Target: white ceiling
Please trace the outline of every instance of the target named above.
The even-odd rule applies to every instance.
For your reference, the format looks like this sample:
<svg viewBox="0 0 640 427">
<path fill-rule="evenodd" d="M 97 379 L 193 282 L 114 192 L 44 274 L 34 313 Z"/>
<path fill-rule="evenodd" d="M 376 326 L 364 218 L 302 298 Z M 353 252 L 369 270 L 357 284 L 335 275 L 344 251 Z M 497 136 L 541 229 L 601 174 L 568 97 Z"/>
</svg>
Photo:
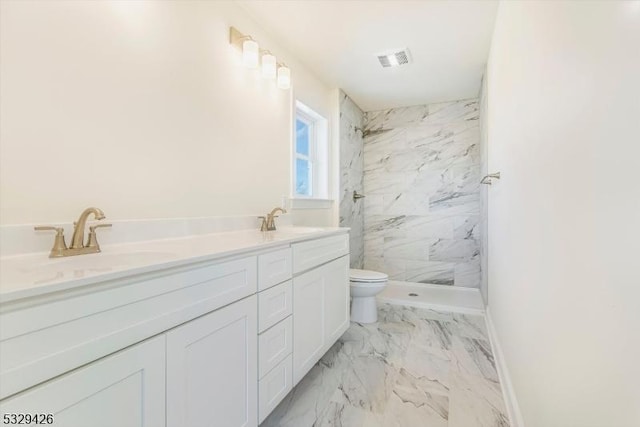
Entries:
<svg viewBox="0 0 640 427">
<path fill-rule="evenodd" d="M 342 88 L 365 112 L 395 107 L 461 99 L 477 96 L 483 71 L 487 60 L 498 2 L 492 0 L 450 1 L 416 0 L 375 0 L 363 1 L 341 0 L 271 0 L 267 1 L 243 1 L 239 2 L 263 27 L 275 36 L 302 62 L 329 86 Z M 408 47 L 413 57 L 413 63 L 395 68 L 382 68 L 374 54 L 392 49 Z"/>
</svg>

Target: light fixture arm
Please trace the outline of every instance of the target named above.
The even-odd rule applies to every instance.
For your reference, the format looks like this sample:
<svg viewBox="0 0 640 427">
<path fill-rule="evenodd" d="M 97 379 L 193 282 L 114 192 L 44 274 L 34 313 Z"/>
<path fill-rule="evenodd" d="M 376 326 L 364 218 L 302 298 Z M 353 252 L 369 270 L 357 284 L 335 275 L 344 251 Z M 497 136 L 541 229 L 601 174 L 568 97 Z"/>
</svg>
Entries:
<svg viewBox="0 0 640 427">
<path fill-rule="evenodd" d="M 256 41 L 250 35 L 246 35 L 242 33 L 234 27 L 230 27 L 229 38 L 229 42 L 233 45 L 240 49 L 242 49 L 242 42 L 249 40 Z"/>
</svg>

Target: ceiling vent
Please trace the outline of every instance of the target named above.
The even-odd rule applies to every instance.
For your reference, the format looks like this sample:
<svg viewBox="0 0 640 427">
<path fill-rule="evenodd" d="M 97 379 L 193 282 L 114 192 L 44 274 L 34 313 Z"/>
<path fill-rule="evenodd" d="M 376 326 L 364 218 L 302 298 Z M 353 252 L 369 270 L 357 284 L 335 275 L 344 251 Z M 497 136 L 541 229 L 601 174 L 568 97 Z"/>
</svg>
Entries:
<svg viewBox="0 0 640 427">
<path fill-rule="evenodd" d="M 376 55 L 381 65 L 386 68 L 389 67 L 394 67 L 403 65 L 411 63 L 411 56 L 409 50 L 405 48 L 382 53 Z"/>
</svg>

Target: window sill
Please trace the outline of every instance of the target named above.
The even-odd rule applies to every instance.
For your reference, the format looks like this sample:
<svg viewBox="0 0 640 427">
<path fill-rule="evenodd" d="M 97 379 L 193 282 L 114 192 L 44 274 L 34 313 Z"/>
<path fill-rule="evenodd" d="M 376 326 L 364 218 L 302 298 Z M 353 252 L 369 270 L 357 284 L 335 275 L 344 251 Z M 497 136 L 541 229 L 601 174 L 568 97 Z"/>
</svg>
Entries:
<svg viewBox="0 0 640 427">
<path fill-rule="evenodd" d="M 332 208 L 334 201 L 330 199 L 304 198 L 290 198 L 289 202 L 291 209 L 328 209 Z"/>
</svg>

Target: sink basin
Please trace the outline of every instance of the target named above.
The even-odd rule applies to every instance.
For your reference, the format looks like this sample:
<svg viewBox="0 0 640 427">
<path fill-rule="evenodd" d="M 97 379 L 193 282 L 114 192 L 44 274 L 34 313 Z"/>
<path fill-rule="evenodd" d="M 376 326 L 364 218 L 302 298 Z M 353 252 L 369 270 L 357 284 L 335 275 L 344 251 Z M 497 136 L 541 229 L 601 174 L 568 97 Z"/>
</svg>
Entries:
<svg viewBox="0 0 640 427">
<path fill-rule="evenodd" d="M 324 230 L 323 228 L 309 227 L 283 227 L 276 230 L 277 233 L 288 234 L 298 235 L 299 234 L 308 234 L 320 232 Z"/>
<path fill-rule="evenodd" d="M 92 275 L 127 268 L 161 263 L 175 258 L 174 253 L 149 251 L 131 251 L 133 252 L 103 253 L 76 256 L 67 258 L 47 259 L 37 263 L 31 263 L 17 267 L 18 272 L 31 276 L 31 283 L 40 284 L 62 279 L 80 278 Z"/>
</svg>

